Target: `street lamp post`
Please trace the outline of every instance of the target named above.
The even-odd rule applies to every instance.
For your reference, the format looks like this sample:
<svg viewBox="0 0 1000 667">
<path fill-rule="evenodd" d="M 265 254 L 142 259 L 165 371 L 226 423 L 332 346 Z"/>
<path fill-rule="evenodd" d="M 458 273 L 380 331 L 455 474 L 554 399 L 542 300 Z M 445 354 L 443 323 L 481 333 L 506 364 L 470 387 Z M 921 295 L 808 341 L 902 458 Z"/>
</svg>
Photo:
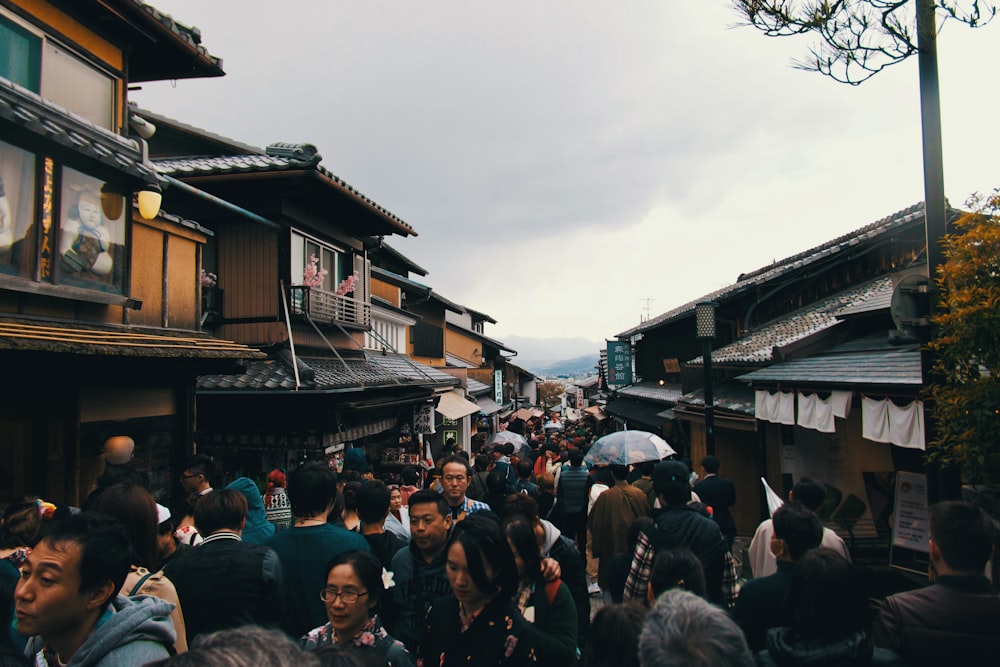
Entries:
<svg viewBox="0 0 1000 667">
<path fill-rule="evenodd" d="M 706 455 L 715 455 L 714 412 L 714 402 L 712 380 L 712 343 L 716 335 L 716 325 L 715 312 L 717 305 L 714 301 L 705 301 L 697 304 L 695 308 L 696 330 L 698 339 L 702 341 L 704 376 L 705 423 Z"/>
</svg>

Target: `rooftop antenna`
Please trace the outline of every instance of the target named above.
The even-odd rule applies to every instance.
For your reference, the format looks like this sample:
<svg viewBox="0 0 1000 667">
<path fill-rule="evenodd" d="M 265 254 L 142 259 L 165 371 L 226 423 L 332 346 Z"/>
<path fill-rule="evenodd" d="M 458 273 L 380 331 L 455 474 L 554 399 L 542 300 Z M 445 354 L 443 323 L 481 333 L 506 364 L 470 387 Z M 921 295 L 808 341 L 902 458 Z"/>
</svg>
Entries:
<svg viewBox="0 0 1000 667">
<path fill-rule="evenodd" d="M 650 303 L 655 300 L 652 298 L 639 298 L 640 302 L 645 302 L 645 304 L 642 308 L 645 314 L 644 318 L 641 313 L 639 322 L 644 322 L 650 320 Z"/>
</svg>

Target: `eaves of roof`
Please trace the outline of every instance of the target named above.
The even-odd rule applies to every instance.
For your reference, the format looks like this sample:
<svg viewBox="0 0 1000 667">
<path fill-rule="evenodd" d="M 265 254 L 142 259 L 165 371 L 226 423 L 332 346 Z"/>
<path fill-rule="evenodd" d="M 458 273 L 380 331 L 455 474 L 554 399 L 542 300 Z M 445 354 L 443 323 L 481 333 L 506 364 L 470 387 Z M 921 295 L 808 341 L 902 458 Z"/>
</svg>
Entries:
<svg viewBox="0 0 1000 667">
<path fill-rule="evenodd" d="M 400 288 L 406 292 L 419 294 L 422 297 L 429 297 L 432 291 L 430 287 L 379 267 L 371 267 L 372 277 Z"/>
<path fill-rule="evenodd" d="M 425 269 L 418 265 L 409 258 L 383 241 L 374 253 L 383 253 L 391 257 L 396 261 L 404 265 L 409 272 L 422 276 L 426 276 L 429 272 Z"/>
<path fill-rule="evenodd" d="M 887 293 L 890 299 L 894 285 L 890 276 L 883 276 L 810 305 L 768 324 L 736 341 L 712 352 L 713 364 L 760 364 L 773 362 L 775 350 L 809 338 L 833 327 L 840 323 L 842 310 L 873 300 L 882 300 Z M 703 364 L 704 358 L 700 356 L 686 363 L 697 365 Z"/>
<path fill-rule="evenodd" d="M 85 355 L 182 359 L 263 359 L 264 354 L 245 345 L 203 334 L 165 329 L 104 324 L 61 323 L 21 318 L 0 318 L 0 350 L 31 351 Z"/>
<path fill-rule="evenodd" d="M 446 307 L 445 308 L 459 314 L 463 314 L 465 311 L 464 307 L 444 297 L 437 292 L 432 290 L 429 296 L 433 300 L 437 301 Z"/>
<path fill-rule="evenodd" d="M 919 350 L 911 349 L 878 352 L 874 351 L 846 354 L 821 354 L 767 367 L 738 377 L 737 379 L 754 384 L 790 386 L 824 386 L 832 388 L 843 387 L 850 388 L 903 386 L 915 389 L 922 386 Z"/>
<path fill-rule="evenodd" d="M 209 177 L 230 177 L 253 174 L 268 174 L 283 178 L 313 178 L 319 186 L 347 197 L 388 223 L 395 233 L 405 236 L 417 236 L 416 232 L 411 226 L 320 164 L 322 158 L 315 146 L 307 144 L 275 143 L 268 146 L 263 153 L 255 153 L 177 158 L 155 158 L 153 162 L 158 172 L 180 179 L 203 179 Z"/>
<path fill-rule="evenodd" d="M 160 132 L 168 128 L 185 135 L 196 137 L 199 142 L 216 145 L 227 153 L 264 154 L 264 149 L 181 121 L 142 107 L 135 106 L 130 108 L 131 112 L 147 120 L 154 122 Z M 150 144 L 151 152 L 157 139 L 155 135 Z"/>
<path fill-rule="evenodd" d="M 78 158 L 94 163 L 105 170 L 111 170 L 141 182 L 152 183 L 158 182 L 155 171 L 149 163 L 144 163 L 139 146 L 135 141 L 107 130 L 79 116 L 0 76 L 0 135 L 6 135 L 6 130 L 13 130 L 15 137 L 24 142 L 43 142 L 47 146 L 56 146 L 71 153 Z"/>
<path fill-rule="evenodd" d="M 448 322 L 447 327 L 460 333 L 480 340 L 500 350 L 515 354 L 518 352 L 510 348 L 500 341 L 488 337 L 478 332 L 467 329 L 450 322 Z"/>
<path fill-rule="evenodd" d="M 201 33 L 199 29 L 178 23 L 169 15 L 139 0 L 111 0 L 123 9 L 131 9 L 132 14 L 143 20 L 144 27 L 156 31 L 163 39 L 152 39 L 148 47 L 140 50 L 133 48 L 133 54 L 130 58 L 129 77 L 133 82 L 223 76 L 222 60 L 210 54 L 201 43 Z M 164 63 L 164 52 L 170 50 L 174 55 L 169 64 Z"/>
<path fill-rule="evenodd" d="M 377 308 L 408 319 L 415 322 L 421 320 L 421 317 L 411 312 L 397 307 L 389 301 L 373 295 L 371 298 L 373 309 L 373 316 L 374 314 L 374 309 Z"/>
<path fill-rule="evenodd" d="M 717 409 L 751 416 L 755 415 L 755 398 L 753 389 L 743 383 L 731 381 L 713 385 L 713 409 Z M 704 389 L 698 389 L 681 396 L 677 401 L 678 405 L 698 406 L 704 408 L 705 404 Z"/>
<path fill-rule="evenodd" d="M 489 393 L 493 391 L 493 387 L 471 378 L 467 379 L 467 390 L 470 395 L 477 396 Z"/>
<path fill-rule="evenodd" d="M 476 320 L 479 320 L 495 324 L 498 322 L 490 316 L 484 313 L 474 310 L 470 308 L 466 307 L 466 311 Z"/>
<path fill-rule="evenodd" d="M 617 338 L 623 339 L 656 328 L 685 316 L 693 315 L 696 304 L 705 300 L 722 301 L 788 273 L 794 271 L 885 234 L 893 233 L 899 228 L 916 222 L 923 219 L 923 203 L 921 202 L 820 245 L 751 272 L 740 275 L 736 282 L 650 319 L 637 326 L 616 335 Z"/>
<path fill-rule="evenodd" d="M 657 382 L 642 382 L 615 390 L 615 395 L 623 397 L 668 405 L 676 403 L 683 394 L 680 383 L 672 383 L 661 385 Z"/>
<path fill-rule="evenodd" d="M 397 354 L 387 354 L 368 357 L 300 356 L 299 391 L 315 393 L 342 393 L 399 387 L 446 387 L 460 384 L 457 378 Z M 207 375 L 199 377 L 197 386 L 198 392 L 236 392 L 257 393 L 270 391 L 283 393 L 296 389 L 294 371 L 281 359 L 268 359 L 249 363 L 243 373 Z"/>
<path fill-rule="evenodd" d="M 478 367 L 477 366 L 453 354 L 446 352 L 445 357 L 447 366 L 457 368 L 473 369 Z"/>
</svg>

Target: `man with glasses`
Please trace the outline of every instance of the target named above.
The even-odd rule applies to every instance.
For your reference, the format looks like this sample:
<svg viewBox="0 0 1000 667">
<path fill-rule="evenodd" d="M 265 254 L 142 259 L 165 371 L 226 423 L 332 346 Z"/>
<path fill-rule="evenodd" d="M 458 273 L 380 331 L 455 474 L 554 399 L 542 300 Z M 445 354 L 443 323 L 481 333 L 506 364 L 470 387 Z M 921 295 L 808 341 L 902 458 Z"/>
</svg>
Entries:
<svg viewBox="0 0 1000 667">
<path fill-rule="evenodd" d="M 442 464 L 442 474 L 441 481 L 443 490 L 442 494 L 449 506 L 453 521 L 460 521 L 473 512 L 490 509 L 489 504 L 466 497 L 466 492 L 470 482 L 471 471 L 468 460 L 458 454 L 446 457 Z"/>
<path fill-rule="evenodd" d="M 214 463 L 211 458 L 203 454 L 198 454 L 189 459 L 180 478 L 181 485 L 186 494 L 202 496 L 213 490 L 209 480 L 214 470 Z"/>
<path fill-rule="evenodd" d="M 233 489 L 214 490 L 200 498 L 194 509 L 194 522 L 204 540 L 185 557 L 170 562 L 163 572 L 174 584 L 183 610 L 189 646 L 198 635 L 246 625 L 278 627 L 283 617 L 284 575 L 277 555 L 271 548 L 242 542 L 241 535 L 246 520 L 247 502 L 243 495 Z"/>
</svg>

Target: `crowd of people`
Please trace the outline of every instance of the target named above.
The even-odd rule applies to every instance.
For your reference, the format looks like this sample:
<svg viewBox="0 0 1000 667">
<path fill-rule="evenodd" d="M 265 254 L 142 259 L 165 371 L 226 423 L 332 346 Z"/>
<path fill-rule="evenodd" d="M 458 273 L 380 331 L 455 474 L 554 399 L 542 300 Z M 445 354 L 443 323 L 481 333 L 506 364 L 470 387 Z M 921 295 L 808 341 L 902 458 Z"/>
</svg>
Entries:
<svg viewBox="0 0 1000 667">
<path fill-rule="evenodd" d="M 687 665 L 902 665 L 977 664 L 1000 652 L 1000 599 L 984 573 L 996 542 L 993 525 L 980 508 L 962 501 L 941 502 L 929 508 L 930 554 L 935 580 L 926 587 L 888 597 L 874 609 L 844 543 L 815 513 L 826 495 L 822 483 L 799 478 L 784 505 L 758 527 L 749 551 L 753 578 L 741 582 L 733 552 L 735 491 L 713 456 L 701 461 L 701 479 L 681 460 L 589 467 L 583 461 L 591 436 L 539 438 L 534 447 L 479 443 L 473 456 L 447 451 L 428 474 L 416 467 L 403 470 L 400 485 L 374 480 L 363 456 L 349 455 L 340 474 L 322 461 L 268 474 L 265 489 L 245 477 L 213 489 L 213 462 L 200 454 L 189 460 L 179 480 L 188 496 L 175 508 L 160 506 L 124 463 L 112 462 L 82 509 L 56 507 L 33 498 L 6 507 L 0 526 L 0 665 L 100 666 L 137 665 L 376 665 L 407 666 L 582 665 L 589 667 L 659 667 Z"/>
</svg>

